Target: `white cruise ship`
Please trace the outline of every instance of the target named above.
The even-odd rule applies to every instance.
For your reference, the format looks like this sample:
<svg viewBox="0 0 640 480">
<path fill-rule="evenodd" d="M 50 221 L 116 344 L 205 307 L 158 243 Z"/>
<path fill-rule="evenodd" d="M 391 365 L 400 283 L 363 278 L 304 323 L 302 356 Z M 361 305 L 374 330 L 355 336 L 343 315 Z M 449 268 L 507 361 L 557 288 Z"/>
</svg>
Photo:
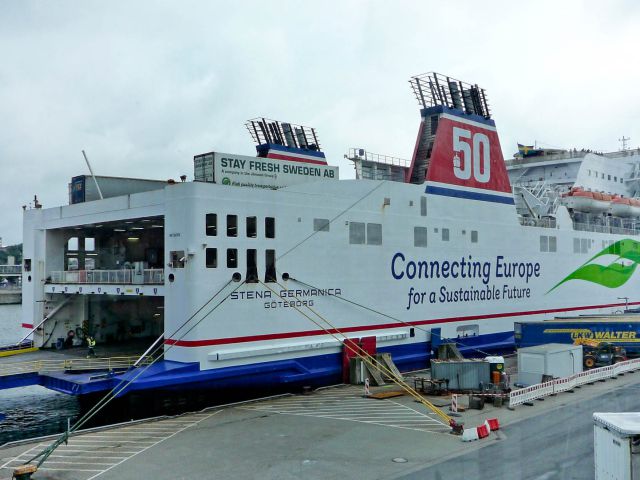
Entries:
<svg viewBox="0 0 640 480">
<path fill-rule="evenodd" d="M 195 181 L 166 182 L 86 176 L 72 178 L 69 205 L 24 211 L 23 328 L 35 328 L 35 345 L 48 348 L 71 331 L 94 336 L 99 343 L 150 342 L 163 335 L 165 358 L 140 376 L 130 389 L 205 387 L 226 388 L 275 384 L 316 385 L 340 382 L 346 369 L 344 339 L 360 342 L 370 352 L 389 352 L 401 371 L 425 367 L 434 347 L 444 338 L 454 339 L 464 353 L 475 355 L 512 348 L 514 321 L 542 320 L 563 313 L 608 313 L 640 303 L 635 270 L 640 260 L 638 186 L 640 153 L 633 151 L 603 154 L 572 151 L 530 151 L 505 162 L 484 89 L 433 72 L 410 79 L 421 113 L 413 159 L 407 161 L 354 148 L 347 155 L 355 164 L 356 180 L 339 180 L 338 169 L 327 164 L 315 129 L 261 118 L 248 121 L 246 126 L 257 145 L 257 157 L 215 152 L 195 156 Z M 107 388 L 105 380 L 55 384 L 58 390 L 82 395 Z"/>
</svg>

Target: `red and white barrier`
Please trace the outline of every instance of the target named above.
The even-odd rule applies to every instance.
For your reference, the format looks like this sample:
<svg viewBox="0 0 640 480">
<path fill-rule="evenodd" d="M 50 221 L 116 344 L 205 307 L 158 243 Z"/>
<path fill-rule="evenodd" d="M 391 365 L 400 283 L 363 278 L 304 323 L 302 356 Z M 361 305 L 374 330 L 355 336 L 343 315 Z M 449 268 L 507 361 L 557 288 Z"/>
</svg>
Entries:
<svg viewBox="0 0 640 480">
<path fill-rule="evenodd" d="M 477 427 L 478 436 L 481 440 L 481 438 L 485 438 L 489 436 L 490 430 L 487 424 L 486 423 Z"/>
<path fill-rule="evenodd" d="M 456 394 L 452 394 L 451 402 L 450 411 L 456 413 L 458 412 L 458 395 Z"/>
<path fill-rule="evenodd" d="M 493 419 L 487 419 L 482 425 L 472 428 L 464 429 L 462 436 L 462 441 L 472 441 L 488 437 L 491 431 L 499 430 L 498 418 Z"/>
<path fill-rule="evenodd" d="M 499 430 L 499 422 L 497 418 L 493 418 L 491 419 L 487 419 L 486 422 L 488 425 L 491 431 L 494 431 Z"/>
<path fill-rule="evenodd" d="M 570 390 L 577 386 L 597 381 L 615 377 L 620 374 L 640 369 L 640 358 L 629 360 L 612 365 L 589 370 L 566 377 L 512 391 L 509 395 L 509 406 L 514 407 L 538 398 Z"/>
<path fill-rule="evenodd" d="M 468 442 L 471 441 L 477 440 L 479 439 L 477 426 L 473 428 L 464 429 L 463 432 L 462 437 L 462 441 Z"/>
</svg>

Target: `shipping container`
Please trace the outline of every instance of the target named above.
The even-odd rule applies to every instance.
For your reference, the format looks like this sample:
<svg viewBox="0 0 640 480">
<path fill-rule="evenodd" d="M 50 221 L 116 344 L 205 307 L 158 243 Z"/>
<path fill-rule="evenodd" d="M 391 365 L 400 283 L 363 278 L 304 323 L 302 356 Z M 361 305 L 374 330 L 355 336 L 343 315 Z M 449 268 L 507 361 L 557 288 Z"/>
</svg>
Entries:
<svg viewBox="0 0 640 480">
<path fill-rule="evenodd" d="M 482 384 L 486 385 L 491 382 L 490 373 L 490 363 L 483 360 L 476 360 L 467 359 L 463 360 L 431 360 L 431 379 L 448 380 L 448 389 L 453 390 L 479 390 Z"/>
<path fill-rule="evenodd" d="M 638 446 L 634 445 L 640 435 L 640 413 L 634 412 L 596 413 L 593 414 L 594 426 L 594 442 L 595 480 L 631 480 L 640 478 L 640 472 L 638 472 Z"/>
<path fill-rule="evenodd" d="M 596 340 L 625 348 L 629 356 L 638 356 L 640 349 L 640 315 L 617 315 L 615 316 L 593 316 L 560 318 L 538 322 L 515 322 L 514 327 L 514 332 L 516 347 L 520 348 L 549 343 L 573 344 L 578 339 Z"/>
<path fill-rule="evenodd" d="M 96 176 L 95 179 L 97 181 L 104 198 L 108 198 L 137 193 L 161 189 L 167 185 L 167 181 L 132 178 L 101 176 Z M 100 199 L 100 195 L 96 186 L 96 183 L 91 175 L 80 175 L 72 178 L 69 187 L 69 203 L 74 204 L 92 201 Z"/>
<path fill-rule="evenodd" d="M 518 349 L 517 355 L 518 367 L 518 382 L 522 384 L 529 385 L 541 383 L 544 375 L 556 378 L 563 378 L 583 371 L 583 353 L 582 346 L 569 345 L 563 344 L 546 344 Z"/>
</svg>

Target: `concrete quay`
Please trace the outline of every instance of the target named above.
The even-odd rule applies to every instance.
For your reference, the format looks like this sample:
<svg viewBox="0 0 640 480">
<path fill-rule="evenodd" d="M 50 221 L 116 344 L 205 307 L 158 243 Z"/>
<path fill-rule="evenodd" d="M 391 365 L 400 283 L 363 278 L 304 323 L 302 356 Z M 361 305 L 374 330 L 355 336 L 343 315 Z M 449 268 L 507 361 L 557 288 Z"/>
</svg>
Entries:
<svg viewBox="0 0 640 480">
<path fill-rule="evenodd" d="M 214 408 L 197 413 L 100 429 L 72 437 L 67 445 L 59 447 L 33 478 L 67 480 L 152 478 L 156 480 L 191 478 L 283 479 L 406 478 L 492 478 L 536 478 L 537 468 L 542 478 L 589 478 L 588 472 L 592 472 L 592 412 L 597 411 L 618 411 L 622 408 L 640 408 L 637 392 L 640 384 L 640 374 L 632 373 L 534 402 L 534 406 L 520 406 L 513 410 L 488 406 L 483 410 L 467 410 L 457 419 L 469 427 L 479 425 L 487 418 L 499 418 L 501 429 L 482 440 L 465 444 L 439 421 L 438 417 L 408 396 L 380 400 L 363 397 L 363 388 L 354 386 L 339 386 L 320 389 L 308 395 L 286 395 Z M 52 439 L 42 439 L 0 448 L 0 479 L 11 477 L 11 469 L 43 449 Z M 581 444 L 587 455 L 571 455 L 572 443 Z M 450 403 L 447 397 L 427 397 L 441 406 Z M 585 471 L 587 476 L 563 476 L 564 469 L 574 475 L 578 467 Z M 560 476 L 548 473 L 552 465 L 559 465 Z"/>
</svg>

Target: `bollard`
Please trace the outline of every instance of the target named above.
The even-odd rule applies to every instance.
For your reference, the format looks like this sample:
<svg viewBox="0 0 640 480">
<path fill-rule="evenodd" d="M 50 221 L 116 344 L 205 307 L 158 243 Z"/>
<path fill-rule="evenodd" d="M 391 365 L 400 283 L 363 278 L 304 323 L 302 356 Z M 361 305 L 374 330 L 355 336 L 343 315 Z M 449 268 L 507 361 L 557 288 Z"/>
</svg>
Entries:
<svg viewBox="0 0 640 480">
<path fill-rule="evenodd" d="M 364 387 L 364 396 L 367 397 L 370 395 L 369 380 L 369 378 L 365 378 Z"/>
</svg>

